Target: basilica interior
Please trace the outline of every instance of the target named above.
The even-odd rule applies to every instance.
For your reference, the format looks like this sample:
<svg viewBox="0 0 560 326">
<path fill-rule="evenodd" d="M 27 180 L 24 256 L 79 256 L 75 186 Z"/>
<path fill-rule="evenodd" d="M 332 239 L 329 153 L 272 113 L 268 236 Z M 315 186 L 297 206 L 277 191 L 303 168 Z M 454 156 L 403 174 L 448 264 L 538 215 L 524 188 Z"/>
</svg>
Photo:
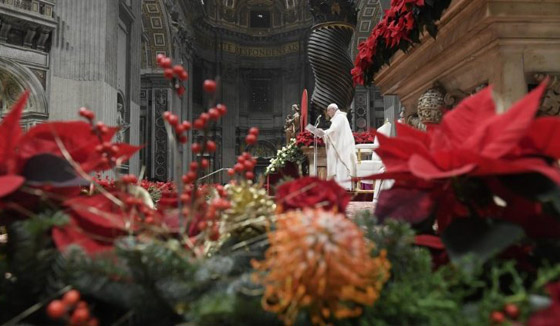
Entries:
<svg viewBox="0 0 560 326">
<path fill-rule="evenodd" d="M 0 325 L 128 326 L 559 326 L 560 317 L 560 0 L 0 0 Z"/>
<path fill-rule="evenodd" d="M 89 107 L 104 122 L 121 126 L 119 136 L 123 141 L 146 146 L 123 168 L 135 173 L 145 166 L 145 176 L 154 180 L 167 180 L 174 177 L 172 167 L 173 155 L 169 148 L 161 114 L 169 109 L 186 119 L 190 119 L 207 109 L 209 101 L 202 90 L 203 80 L 216 77 L 220 83 L 218 100 L 228 106 L 228 118 L 213 129 L 213 136 L 221 149 L 209 158 L 214 170 L 234 166 L 235 156 L 247 150 L 259 158 L 258 171 L 262 172 L 268 161 L 285 143 L 284 124 L 293 104 L 300 104 L 303 90 L 314 93 L 315 79 L 307 53 L 311 27 L 316 23 L 306 1 L 290 0 L 124 0 L 112 1 L 68 0 L 1 0 L 0 5 L 0 75 L 3 81 L 3 115 L 23 89 L 33 89 L 32 100 L 23 120 L 26 127 L 48 120 L 66 120 L 75 118 L 78 107 Z M 358 87 L 351 95 L 347 109 L 354 131 L 364 131 L 383 124 L 384 119 L 394 119 L 401 112 L 396 96 L 382 96 L 377 87 Z M 346 51 L 349 57 L 355 56 L 357 44 L 365 39 L 388 5 L 388 1 L 363 0 L 357 2 L 358 14 Z M 176 97 L 155 61 L 158 54 L 164 54 L 185 67 L 190 75 L 184 97 Z M 247 148 L 243 141 L 244 136 L 252 125 L 261 129 L 258 144 Z M 189 162 L 192 158 L 189 148 L 180 154 Z"/>
</svg>

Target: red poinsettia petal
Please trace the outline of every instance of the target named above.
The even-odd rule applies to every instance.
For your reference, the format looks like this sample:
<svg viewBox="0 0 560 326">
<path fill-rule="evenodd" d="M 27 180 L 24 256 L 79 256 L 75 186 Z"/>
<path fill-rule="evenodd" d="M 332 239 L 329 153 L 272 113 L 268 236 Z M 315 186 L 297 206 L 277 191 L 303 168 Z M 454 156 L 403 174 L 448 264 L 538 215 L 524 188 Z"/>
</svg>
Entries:
<svg viewBox="0 0 560 326">
<path fill-rule="evenodd" d="M 429 248 L 441 250 L 445 249 L 445 247 L 440 237 L 432 235 L 424 234 L 420 234 L 422 235 L 416 235 L 415 238 L 415 244 L 421 246 L 427 247 Z"/>
<path fill-rule="evenodd" d="M 62 150 L 68 152 L 74 161 L 81 165 L 85 172 L 91 171 L 88 167 L 99 162 L 101 155 L 95 151 L 95 147 L 100 144 L 100 141 L 95 133 L 92 132 L 91 127 L 88 123 L 80 121 L 73 121 L 69 122 L 51 122 L 38 125 L 31 129 L 23 138 L 21 143 L 20 158 L 20 165 L 23 165 L 26 160 L 38 154 L 45 153 L 49 153 L 62 156 Z M 109 141 L 119 129 L 115 127 L 110 127 L 106 133 L 102 136 L 102 141 Z"/>
<path fill-rule="evenodd" d="M 417 224 L 428 218 L 432 213 L 435 207 L 436 202 L 433 199 L 431 190 L 427 190 L 404 187 L 397 187 L 393 186 L 393 188 L 381 192 L 375 209 L 375 215 L 382 219 L 387 218 L 392 218 L 406 221 L 412 224 Z M 408 203 L 404 205 L 403 203 Z"/>
<path fill-rule="evenodd" d="M 556 167 L 550 166 L 544 159 L 529 157 L 510 160 L 502 159 L 494 159 L 483 157 L 477 157 L 477 168 L 470 175 L 477 176 L 496 175 L 515 174 L 535 172 L 542 174 L 560 185 L 560 172 Z"/>
<path fill-rule="evenodd" d="M 65 205 L 71 208 L 76 214 L 74 214 L 77 222 L 87 222 L 89 227 L 102 228 L 105 230 L 98 229 L 99 233 L 108 232 L 107 236 L 113 236 L 113 230 L 126 230 L 127 217 L 124 211 L 109 198 L 103 194 L 93 196 L 84 196 L 71 199 L 65 202 Z"/>
<path fill-rule="evenodd" d="M 5 176 L 0 176 L 0 198 L 10 194 L 18 189 L 25 181 L 23 177 L 15 175 L 3 175 Z"/>
<path fill-rule="evenodd" d="M 419 155 L 414 154 L 409 161 L 409 167 L 411 172 L 418 177 L 429 180 L 431 179 L 446 178 L 462 175 L 470 172 L 476 168 L 476 164 L 472 163 L 461 164 L 457 164 L 457 166 L 447 170 L 442 169 L 427 159 Z"/>
<path fill-rule="evenodd" d="M 556 283 L 551 283 L 547 285 L 547 289 L 549 293 L 552 300 L 558 303 L 560 303 L 560 282 L 554 282 Z"/>
<path fill-rule="evenodd" d="M 544 117 L 535 120 L 532 124 L 526 137 L 520 141 L 520 145 L 521 149 L 524 154 L 535 154 L 548 156 L 554 158 L 560 158 L 560 118 L 556 117 Z"/>
<path fill-rule="evenodd" d="M 398 137 L 401 138 L 412 139 L 410 140 L 418 141 L 428 148 L 429 148 L 431 140 L 430 134 L 419 130 L 402 123 L 397 123 L 395 127 L 396 127 L 396 132 Z"/>
<path fill-rule="evenodd" d="M 527 326 L 557 326 L 560 319 L 560 303 L 554 303 L 549 307 L 539 311 L 532 315 L 528 322 Z"/>
<path fill-rule="evenodd" d="M 403 171 L 408 171 L 407 162 L 411 156 L 416 153 L 426 157 L 430 157 L 428 150 L 421 142 L 415 139 L 398 137 L 392 138 L 386 136 L 378 132 L 374 131 L 373 132 L 379 140 L 380 147 L 374 151 L 379 155 L 387 170 L 405 172 Z"/>
<path fill-rule="evenodd" d="M 475 130 L 473 135 L 466 140 L 463 146 L 474 152 L 480 153 L 480 155 L 492 158 L 498 158 L 507 154 L 515 148 L 523 137 L 527 134 L 540 104 L 540 100 L 546 87 L 546 83 L 541 83 L 541 85 L 515 104 L 505 113 L 494 117 L 482 123 L 480 127 Z"/>
<path fill-rule="evenodd" d="M 466 139 L 470 137 L 480 124 L 481 121 L 485 121 L 496 115 L 496 111 L 492 95 L 492 88 L 488 87 L 478 93 L 465 99 L 454 109 L 444 115 L 441 124 L 441 129 L 446 139 L 450 142 L 452 146 L 458 147 L 464 143 Z"/>
<path fill-rule="evenodd" d="M 22 131 L 19 123 L 21 118 L 22 113 L 26 105 L 29 95 L 29 91 L 25 91 L 14 105 L 8 114 L 3 119 L 0 124 L 0 173 L 15 173 L 16 158 L 15 154 L 17 145 L 19 144 L 22 133 Z"/>
<path fill-rule="evenodd" d="M 130 159 L 136 152 L 140 150 L 144 146 L 135 146 L 124 143 L 116 143 L 112 145 L 118 147 L 118 150 L 113 157 L 118 160 L 116 161 L 120 164 L 124 163 Z M 95 152 L 92 152 L 86 162 L 82 164 L 82 169 L 87 172 L 94 171 L 101 171 L 106 170 L 112 168 L 107 165 L 102 163 L 102 156 Z"/>
<path fill-rule="evenodd" d="M 53 240 L 58 250 L 62 252 L 72 245 L 77 245 L 83 248 L 86 253 L 91 254 L 89 255 L 107 251 L 113 249 L 113 239 L 107 239 L 97 236 L 92 236 L 76 225 L 73 221 L 64 227 L 57 227 L 53 229 L 52 234 Z"/>
</svg>

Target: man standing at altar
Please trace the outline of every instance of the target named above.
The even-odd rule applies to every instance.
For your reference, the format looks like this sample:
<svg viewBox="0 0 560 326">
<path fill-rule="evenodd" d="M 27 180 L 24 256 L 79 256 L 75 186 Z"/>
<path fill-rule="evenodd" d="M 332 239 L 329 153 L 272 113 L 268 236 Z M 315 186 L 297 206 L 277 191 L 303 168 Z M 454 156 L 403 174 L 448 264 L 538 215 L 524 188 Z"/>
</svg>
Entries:
<svg viewBox="0 0 560 326">
<path fill-rule="evenodd" d="M 327 179 L 333 178 L 340 185 L 346 189 L 352 189 L 352 183 L 351 178 L 356 175 L 356 170 L 357 158 L 354 137 L 346 113 L 339 110 L 338 106 L 332 102 L 327 108 L 327 114 L 330 118 L 331 124 L 330 128 L 326 130 L 323 138 L 326 146 L 327 158 Z"/>
</svg>

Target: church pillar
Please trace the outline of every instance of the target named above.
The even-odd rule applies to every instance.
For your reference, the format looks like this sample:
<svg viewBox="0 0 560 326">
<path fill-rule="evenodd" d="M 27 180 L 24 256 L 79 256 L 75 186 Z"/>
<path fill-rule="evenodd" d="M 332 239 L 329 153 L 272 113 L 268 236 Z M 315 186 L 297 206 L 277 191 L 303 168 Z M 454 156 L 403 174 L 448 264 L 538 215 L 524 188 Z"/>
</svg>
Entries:
<svg viewBox="0 0 560 326">
<path fill-rule="evenodd" d="M 310 1 L 310 9 L 313 16 L 315 25 L 313 26 L 308 45 L 308 55 L 315 77 L 315 88 L 311 97 L 312 109 L 321 112 L 325 110 L 330 103 L 336 103 L 341 110 L 348 111 L 354 95 L 353 81 L 350 72 L 353 66 L 352 61 L 348 53 L 348 48 L 353 35 L 357 17 L 354 2 L 343 0 L 331 0 L 326 3 Z M 337 13 L 331 10 L 335 6 L 339 8 Z"/>
</svg>

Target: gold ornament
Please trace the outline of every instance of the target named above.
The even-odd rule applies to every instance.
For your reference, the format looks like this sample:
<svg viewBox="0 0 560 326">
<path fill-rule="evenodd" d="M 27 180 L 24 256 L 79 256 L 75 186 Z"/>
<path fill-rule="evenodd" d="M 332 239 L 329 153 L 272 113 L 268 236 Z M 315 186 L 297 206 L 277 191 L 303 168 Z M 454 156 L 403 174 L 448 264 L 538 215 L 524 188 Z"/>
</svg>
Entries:
<svg viewBox="0 0 560 326">
<path fill-rule="evenodd" d="M 275 213 L 276 206 L 274 202 L 268 195 L 265 189 L 250 182 L 243 182 L 236 185 L 228 184 L 225 188 L 232 208 L 227 209 L 222 215 L 220 223 L 220 239 L 212 246 L 214 250 L 208 250 L 213 251 L 221 247 L 224 242 L 233 236 L 239 241 L 244 241 L 265 233 Z"/>
<path fill-rule="evenodd" d="M 422 94 L 418 101 L 417 110 L 418 115 L 422 123 L 427 124 L 437 124 L 441 121 L 443 114 L 443 110 L 445 105 L 444 98 L 444 92 L 441 88 L 436 86 L 427 90 L 427 91 Z"/>
</svg>

